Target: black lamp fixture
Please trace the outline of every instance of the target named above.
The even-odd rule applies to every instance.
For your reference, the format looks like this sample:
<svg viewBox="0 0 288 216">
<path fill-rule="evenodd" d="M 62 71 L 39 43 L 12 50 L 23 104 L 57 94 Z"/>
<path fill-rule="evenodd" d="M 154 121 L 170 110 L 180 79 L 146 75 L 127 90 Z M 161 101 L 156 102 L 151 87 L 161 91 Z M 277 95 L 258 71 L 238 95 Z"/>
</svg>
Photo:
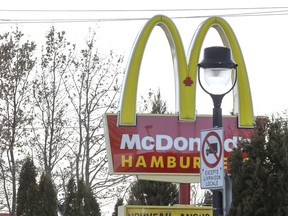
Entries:
<svg viewBox="0 0 288 216">
<path fill-rule="evenodd" d="M 204 49 L 204 58 L 198 65 L 198 77 L 199 83 L 201 87 L 206 93 L 210 95 L 213 101 L 214 106 L 213 111 L 213 127 L 222 127 L 222 112 L 221 105 L 223 97 L 231 91 L 234 87 L 236 83 L 237 79 L 237 65 L 231 57 L 231 52 L 230 48 L 224 47 L 209 47 Z M 221 191 L 215 190 L 213 192 L 213 216 L 223 216 L 223 195 Z M 205 88 L 201 81 L 200 75 L 203 75 L 203 79 L 205 80 L 205 86 L 208 88 Z M 231 85 L 228 85 L 234 76 L 234 79 Z M 200 73 L 202 67 L 203 69 L 203 74 Z M 233 76 L 233 72 L 236 74 Z"/>
<path fill-rule="evenodd" d="M 233 61 L 230 48 L 226 47 L 217 46 L 213 47 L 209 47 L 204 49 L 204 58 L 198 65 L 198 77 L 199 83 L 201 87 L 206 93 L 210 95 L 212 99 L 214 104 L 213 115 L 213 127 L 222 127 L 222 112 L 221 105 L 223 97 L 231 91 L 234 87 L 236 83 L 237 79 L 237 64 Z M 230 88 L 229 87 L 229 83 L 232 77 L 235 77 Z M 201 77 L 204 77 L 205 84 L 201 82 Z M 202 67 L 203 69 L 203 74 L 200 73 Z"/>
</svg>

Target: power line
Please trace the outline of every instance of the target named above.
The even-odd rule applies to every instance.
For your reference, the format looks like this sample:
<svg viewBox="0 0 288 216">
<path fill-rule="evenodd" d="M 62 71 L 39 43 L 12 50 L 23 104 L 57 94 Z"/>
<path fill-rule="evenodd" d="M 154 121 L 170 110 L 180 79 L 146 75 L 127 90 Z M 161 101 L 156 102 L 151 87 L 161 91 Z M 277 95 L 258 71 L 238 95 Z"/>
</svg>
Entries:
<svg viewBox="0 0 288 216">
<path fill-rule="evenodd" d="M 0 19 L 0 24 L 33 23 L 66 23 L 89 22 L 102 22 L 125 21 L 132 21 L 147 20 L 152 17 L 137 17 L 111 18 L 107 18 L 83 18 L 73 19 L 69 18 L 63 19 L 47 18 L 49 19 L 41 19 L 37 18 L 33 19 Z M 288 16 L 288 7 L 269 7 L 269 9 L 275 9 L 273 10 L 262 11 L 252 12 L 233 13 L 225 14 L 226 13 L 218 14 L 192 15 L 184 16 L 168 16 L 172 19 L 188 19 L 203 18 L 211 16 L 230 17 L 237 17 L 260 16 Z M 235 10 L 230 8 L 223 8 L 221 9 L 186 9 L 187 10 Z M 95 12 L 100 10 L 66 10 L 72 12 L 78 12 L 91 11 Z M 37 10 L 37 12 L 41 12 L 45 11 L 54 12 L 67 11 L 65 10 Z M 244 8 L 247 9 L 268 9 L 264 7 L 259 8 Z M 146 10 L 128 10 L 134 12 L 139 11 L 148 11 Z M 15 11 L 23 11 L 27 12 L 31 10 L 12 10 Z M 181 10 L 179 9 L 171 9 L 171 11 L 176 11 Z M 122 12 L 127 10 L 116 10 Z M 162 10 L 168 11 L 166 8 Z M 8 10 L 0 10 L 3 12 Z M 117 11 L 115 10 L 108 10 L 111 11 Z M 184 9 L 180 9 L 183 11 Z"/>
<path fill-rule="evenodd" d="M 0 9 L 0 12 L 51 12 L 55 13 L 60 12 L 70 12 L 74 13 L 83 12 L 106 12 L 104 13 L 111 12 L 157 12 L 155 11 L 164 12 L 172 12 L 203 11 L 220 11 L 226 10 L 230 11 L 235 10 L 267 10 L 284 9 L 288 9 L 288 7 L 242 7 L 240 8 L 196 8 L 168 9 L 170 8 L 164 9 Z"/>
</svg>

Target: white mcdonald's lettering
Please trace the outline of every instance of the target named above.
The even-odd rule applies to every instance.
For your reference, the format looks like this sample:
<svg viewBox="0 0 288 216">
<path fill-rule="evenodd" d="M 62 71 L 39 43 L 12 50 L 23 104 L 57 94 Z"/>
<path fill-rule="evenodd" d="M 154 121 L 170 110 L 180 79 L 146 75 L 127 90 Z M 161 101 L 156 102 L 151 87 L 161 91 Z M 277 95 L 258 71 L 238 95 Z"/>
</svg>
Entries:
<svg viewBox="0 0 288 216">
<path fill-rule="evenodd" d="M 139 134 L 133 134 L 130 139 L 129 134 L 123 134 L 121 140 L 120 150 L 121 149 L 128 149 L 133 150 L 131 149 L 142 150 L 140 149 L 147 150 L 152 150 L 154 149 L 158 151 L 166 151 L 172 148 L 173 146 L 176 150 L 180 151 L 184 151 L 188 149 L 190 151 L 199 151 L 200 149 L 200 138 L 193 138 L 177 137 L 173 140 L 171 136 L 167 135 L 158 135 L 154 138 L 150 136 L 144 136 L 141 140 Z"/>
<path fill-rule="evenodd" d="M 123 149 L 134 150 L 132 149 L 139 150 L 144 150 L 148 151 L 152 150 L 161 151 L 165 151 L 169 150 L 173 148 L 178 151 L 185 151 L 200 152 L 200 138 L 196 137 L 197 138 L 189 137 L 190 138 L 182 137 L 177 137 L 174 139 L 168 135 L 161 134 L 154 137 L 150 136 L 144 136 L 142 139 L 139 134 L 132 134 L 131 136 L 128 134 L 122 134 L 120 149 L 125 150 Z M 237 136 L 233 136 L 233 139 L 229 138 L 225 139 L 224 144 L 224 150 L 227 152 L 231 152 L 236 147 L 238 142 L 244 138 Z"/>
</svg>

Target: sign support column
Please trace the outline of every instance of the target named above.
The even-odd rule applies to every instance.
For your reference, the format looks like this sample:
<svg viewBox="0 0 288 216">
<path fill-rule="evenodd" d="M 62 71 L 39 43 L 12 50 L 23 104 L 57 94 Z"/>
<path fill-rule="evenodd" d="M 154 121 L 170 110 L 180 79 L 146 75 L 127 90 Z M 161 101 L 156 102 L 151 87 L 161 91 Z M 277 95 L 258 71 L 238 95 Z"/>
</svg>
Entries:
<svg viewBox="0 0 288 216">
<path fill-rule="evenodd" d="M 179 204 L 186 205 L 190 205 L 190 192 L 191 188 L 190 187 L 190 183 L 180 183 L 179 198 Z"/>
<path fill-rule="evenodd" d="M 214 104 L 213 113 L 213 127 L 216 128 L 222 127 L 222 111 L 221 104 L 223 96 L 221 94 L 220 98 L 219 96 L 213 97 L 212 98 Z M 213 215 L 216 216 L 223 216 L 223 195 L 221 191 L 215 190 L 213 192 Z"/>
</svg>

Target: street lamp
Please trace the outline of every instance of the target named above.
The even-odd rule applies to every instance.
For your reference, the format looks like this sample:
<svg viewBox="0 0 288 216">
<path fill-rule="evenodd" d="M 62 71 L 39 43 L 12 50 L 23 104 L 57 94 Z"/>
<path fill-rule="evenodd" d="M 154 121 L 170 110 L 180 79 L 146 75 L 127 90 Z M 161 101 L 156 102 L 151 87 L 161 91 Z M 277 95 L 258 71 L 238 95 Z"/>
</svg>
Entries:
<svg viewBox="0 0 288 216">
<path fill-rule="evenodd" d="M 210 95 L 213 101 L 214 106 L 213 111 L 213 127 L 222 127 L 222 112 L 221 105 L 223 97 L 231 91 L 234 87 L 236 83 L 237 79 L 237 65 L 231 57 L 231 52 L 230 48 L 217 46 L 218 47 L 209 47 L 204 49 L 204 58 L 198 65 L 198 77 L 199 83 L 201 87 L 206 93 Z M 213 193 L 213 216 L 223 216 L 222 192 L 214 190 Z M 201 73 L 201 68 L 203 68 L 203 73 Z M 204 78 L 204 83 L 200 82 Z M 229 84 L 231 80 L 231 86 Z"/>
</svg>

